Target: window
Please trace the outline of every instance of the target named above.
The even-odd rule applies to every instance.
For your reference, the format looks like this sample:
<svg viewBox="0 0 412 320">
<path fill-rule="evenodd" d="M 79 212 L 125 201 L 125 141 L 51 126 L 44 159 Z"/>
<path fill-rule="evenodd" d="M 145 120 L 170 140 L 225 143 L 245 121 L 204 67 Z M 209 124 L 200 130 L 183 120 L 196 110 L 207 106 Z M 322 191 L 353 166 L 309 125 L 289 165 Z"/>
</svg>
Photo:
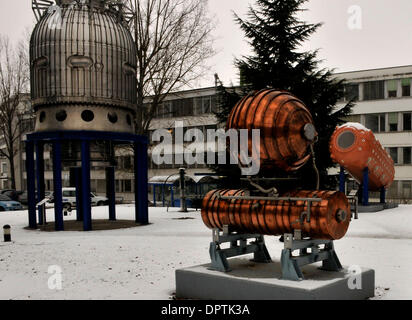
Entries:
<svg viewBox="0 0 412 320">
<path fill-rule="evenodd" d="M 410 113 L 404 113 L 403 116 L 403 130 L 406 131 L 411 131 L 412 129 L 412 114 Z"/>
<path fill-rule="evenodd" d="M 412 160 L 411 155 L 412 147 L 404 147 L 403 150 L 403 164 L 412 164 Z"/>
<path fill-rule="evenodd" d="M 354 101 L 358 101 L 359 97 L 359 84 L 348 84 L 346 85 L 345 86 L 345 100 L 348 101 L 354 99 Z"/>
<path fill-rule="evenodd" d="M 366 127 L 374 132 L 385 132 L 385 114 L 367 114 L 369 115 L 365 115 L 365 125 Z"/>
<path fill-rule="evenodd" d="M 132 192 L 132 181 L 130 180 L 124 180 L 124 192 Z"/>
<path fill-rule="evenodd" d="M 202 103 L 202 98 L 200 97 L 196 97 L 198 98 L 194 98 L 194 104 L 193 109 L 194 115 L 198 115 L 203 114 Z"/>
<path fill-rule="evenodd" d="M 398 113 L 389 113 L 388 115 L 389 131 L 392 132 L 398 131 Z"/>
<path fill-rule="evenodd" d="M 370 82 L 365 82 L 364 85 L 364 100 L 384 99 L 384 81 L 374 81 Z"/>
<path fill-rule="evenodd" d="M 393 97 L 397 97 L 397 93 L 398 81 L 396 80 L 391 80 L 387 81 L 387 88 L 388 96 L 389 98 Z"/>
<path fill-rule="evenodd" d="M 402 95 L 403 97 L 407 96 L 411 96 L 411 79 L 402 79 L 401 86 L 402 84 Z"/>
<path fill-rule="evenodd" d="M 402 181 L 402 195 L 404 198 L 408 198 L 408 199 L 412 198 L 412 181 Z"/>
<path fill-rule="evenodd" d="M 8 168 L 7 163 L 2 163 L 1 166 L 1 171 L 3 174 L 8 173 Z"/>
<path fill-rule="evenodd" d="M 398 165 L 398 148 L 389 148 L 389 154 L 396 165 L 397 163 Z"/>
<path fill-rule="evenodd" d="M 210 113 L 211 111 L 211 97 L 209 96 L 205 97 L 203 97 L 202 100 L 203 109 L 203 113 Z"/>
</svg>

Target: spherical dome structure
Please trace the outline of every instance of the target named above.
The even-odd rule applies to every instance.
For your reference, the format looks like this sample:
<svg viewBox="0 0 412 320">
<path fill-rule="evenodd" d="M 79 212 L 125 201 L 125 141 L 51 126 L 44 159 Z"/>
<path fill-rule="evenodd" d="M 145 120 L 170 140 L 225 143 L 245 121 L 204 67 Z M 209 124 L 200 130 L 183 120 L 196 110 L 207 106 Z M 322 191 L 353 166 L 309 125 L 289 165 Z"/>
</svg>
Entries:
<svg viewBox="0 0 412 320">
<path fill-rule="evenodd" d="M 36 112 L 36 131 L 75 130 L 87 130 L 121 132 L 134 132 L 134 122 L 136 103 L 136 47 L 121 12 L 107 7 L 105 0 L 89 0 L 77 2 L 61 0 L 42 15 L 32 34 L 30 45 L 31 77 L 31 93 L 33 106 Z"/>
</svg>

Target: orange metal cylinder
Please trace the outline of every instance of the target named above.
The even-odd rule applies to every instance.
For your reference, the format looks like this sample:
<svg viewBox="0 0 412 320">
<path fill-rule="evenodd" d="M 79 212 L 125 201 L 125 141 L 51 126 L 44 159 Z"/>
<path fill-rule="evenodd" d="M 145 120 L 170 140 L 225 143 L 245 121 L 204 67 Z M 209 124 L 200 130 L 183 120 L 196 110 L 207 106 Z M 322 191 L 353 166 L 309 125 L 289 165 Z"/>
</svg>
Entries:
<svg viewBox="0 0 412 320">
<path fill-rule="evenodd" d="M 222 196 L 245 196 L 245 190 L 212 190 L 207 194 L 203 200 L 201 213 L 204 224 L 210 228 L 217 228 L 222 230 L 224 225 L 228 225 L 232 230 L 243 233 L 257 233 L 267 235 L 281 235 L 285 233 L 293 233 L 294 229 L 299 229 L 314 239 L 326 239 L 333 240 L 342 238 L 346 233 L 350 223 L 351 215 L 350 207 L 347 198 L 343 193 L 335 191 L 296 191 L 287 195 L 287 197 L 312 198 L 321 198 L 322 202 L 312 202 L 311 209 L 310 222 L 305 221 L 301 225 L 300 220 L 301 213 L 307 210 L 307 201 L 301 201 L 269 200 L 244 200 L 246 199 L 233 200 L 219 199 L 219 194 Z"/>
<path fill-rule="evenodd" d="M 382 146 L 370 130 L 358 123 L 348 123 L 342 126 L 337 127 L 331 138 L 330 147 L 331 159 L 346 169 L 359 183 L 363 183 L 363 171 L 367 166 L 369 173 L 369 190 L 376 191 L 383 187 L 387 188 L 393 183 L 395 172 L 394 163 L 390 156 Z"/>
<path fill-rule="evenodd" d="M 303 102 L 288 92 L 266 89 L 243 98 L 232 110 L 227 121 L 227 129 L 247 129 L 251 132 L 252 129 L 260 129 L 260 167 L 263 169 L 270 169 L 274 167 L 280 168 L 286 171 L 293 171 L 298 169 L 306 163 L 310 157 L 308 153 L 308 147 L 315 139 L 317 135 L 311 114 L 305 106 Z M 253 147 L 251 134 L 249 134 L 249 156 Z"/>
</svg>

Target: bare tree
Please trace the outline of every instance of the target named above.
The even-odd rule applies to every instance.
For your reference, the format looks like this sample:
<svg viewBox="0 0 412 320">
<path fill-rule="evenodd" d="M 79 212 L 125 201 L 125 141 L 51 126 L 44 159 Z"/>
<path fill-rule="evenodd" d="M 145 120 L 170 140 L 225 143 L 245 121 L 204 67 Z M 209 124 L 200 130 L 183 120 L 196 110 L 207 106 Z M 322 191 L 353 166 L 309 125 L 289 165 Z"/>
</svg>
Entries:
<svg viewBox="0 0 412 320">
<path fill-rule="evenodd" d="M 8 161 L 10 166 L 11 184 L 12 189 L 16 189 L 15 172 L 15 156 L 17 155 L 21 134 L 19 122 L 20 121 L 19 112 L 21 94 L 27 91 L 27 87 L 29 75 L 28 53 L 27 46 L 24 42 L 20 42 L 17 46 L 13 47 L 10 43 L 9 39 L 0 35 L 0 144 L 0 156 L 5 157 Z"/>
<path fill-rule="evenodd" d="M 214 55 L 211 33 L 214 28 L 214 24 L 207 14 L 207 0 L 124 0 L 125 4 L 132 12 L 131 26 L 137 48 L 137 134 L 146 134 L 151 122 L 159 106 L 163 101 L 167 94 L 185 87 L 189 87 L 192 82 L 204 75 L 206 60 Z M 150 106 L 144 109 L 144 99 L 150 95 L 151 99 Z"/>
</svg>

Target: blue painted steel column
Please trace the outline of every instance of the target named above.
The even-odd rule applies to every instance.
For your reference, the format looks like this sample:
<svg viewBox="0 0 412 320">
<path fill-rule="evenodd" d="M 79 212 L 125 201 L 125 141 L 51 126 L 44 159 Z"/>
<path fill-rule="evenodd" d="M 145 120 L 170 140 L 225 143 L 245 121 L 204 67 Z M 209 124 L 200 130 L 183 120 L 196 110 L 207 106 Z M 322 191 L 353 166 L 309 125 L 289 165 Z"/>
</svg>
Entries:
<svg viewBox="0 0 412 320">
<path fill-rule="evenodd" d="M 91 209 L 90 186 L 90 145 L 89 141 L 81 141 L 81 161 L 82 165 L 81 169 L 82 191 L 81 189 L 82 197 L 82 201 L 83 223 L 84 231 L 91 231 L 92 229 Z"/>
<path fill-rule="evenodd" d="M 82 190 L 82 182 L 81 178 L 82 174 L 82 170 L 81 167 L 76 167 L 74 170 L 75 179 L 76 195 L 76 220 L 79 221 L 83 221 L 83 209 Z"/>
<path fill-rule="evenodd" d="M 148 169 L 147 142 L 137 142 L 137 140 L 134 144 L 134 159 L 135 181 L 135 198 L 136 220 L 137 223 L 145 224 L 149 224 L 148 213 Z"/>
<path fill-rule="evenodd" d="M 29 226 L 32 230 L 37 228 L 36 213 L 36 207 L 35 184 L 35 180 L 34 149 L 34 143 L 31 141 L 26 141 L 26 164 L 27 184 L 28 206 L 28 212 Z"/>
<path fill-rule="evenodd" d="M 386 191 L 385 187 L 381 187 L 380 194 L 380 202 L 381 204 L 385 204 L 386 202 Z"/>
<path fill-rule="evenodd" d="M 61 154 L 61 141 L 56 141 L 52 143 L 53 157 L 53 172 L 54 194 L 54 200 L 55 222 L 55 231 L 63 231 L 64 229 L 63 215 L 62 192 L 62 180 L 61 175 L 62 171 Z"/>
<path fill-rule="evenodd" d="M 174 207 L 174 193 L 173 186 L 174 185 L 170 186 L 171 196 L 171 207 Z"/>
<path fill-rule="evenodd" d="M 37 204 L 45 198 L 45 190 L 44 167 L 44 144 L 41 142 L 37 142 L 36 145 L 36 163 L 37 185 Z M 39 206 L 37 207 L 38 213 L 38 221 L 40 225 L 42 225 L 46 223 L 45 219 L 42 218 L 47 216 L 44 214 L 43 216 L 43 207 L 45 210 L 45 206 Z"/>
<path fill-rule="evenodd" d="M 339 191 L 345 193 L 346 195 L 345 184 L 346 181 L 345 176 L 345 171 L 344 167 L 341 166 L 340 168 L 339 181 Z"/>
<path fill-rule="evenodd" d="M 156 185 L 153 185 L 153 204 L 155 208 L 156 206 Z"/>
<path fill-rule="evenodd" d="M 362 183 L 363 190 L 362 194 L 363 196 L 362 205 L 364 206 L 368 206 L 369 204 L 369 178 L 368 167 L 366 167 L 363 171 L 363 185 Z"/>
<path fill-rule="evenodd" d="M 108 202 L 109 208 L 109 220 L 112 221 L 116 221 L 116 216 L 115 195 L 115 168 L 113 167 L 107 167 L 106 170 L 106 176 L 107 196 L 109 203 Z"/>
<path fill-rule="evenodd" d="M 162 188 L 162 206 L 165 207 L 165 186 L 163 183 Z"/>
</svg>

